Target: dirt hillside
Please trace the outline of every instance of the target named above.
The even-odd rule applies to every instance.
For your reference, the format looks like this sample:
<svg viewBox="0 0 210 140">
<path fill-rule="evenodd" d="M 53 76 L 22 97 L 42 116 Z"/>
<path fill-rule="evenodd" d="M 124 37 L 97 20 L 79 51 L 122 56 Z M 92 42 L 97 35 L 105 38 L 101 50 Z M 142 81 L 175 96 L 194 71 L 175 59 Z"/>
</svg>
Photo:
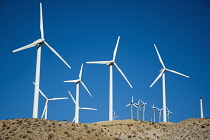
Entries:
<svg viewBox="0 0 210 140">
<path fill-rule="evenodd" d="M 49 139 L 54 140 L 121 140 L 133 140 L 148 139 L 152 140 L 159 139 L 175 140 L 179 139 L 202 140 L 210 140 L 210 119 L 190 119 L 177 123 L 153 123 L 144 121 L 126 120 L 121 120 L 98 122 L 90 124 L 81 123 L 77 124 L 69 122 L 63 121 L 56 121 L 40 119 L 14 119 L 10 120 L 0 120 L 0 140 L 6 140 L 4 139 L 15 140 L 19 140 L 23 139 L 28 140 L 45 140 Z"/>
</svg>

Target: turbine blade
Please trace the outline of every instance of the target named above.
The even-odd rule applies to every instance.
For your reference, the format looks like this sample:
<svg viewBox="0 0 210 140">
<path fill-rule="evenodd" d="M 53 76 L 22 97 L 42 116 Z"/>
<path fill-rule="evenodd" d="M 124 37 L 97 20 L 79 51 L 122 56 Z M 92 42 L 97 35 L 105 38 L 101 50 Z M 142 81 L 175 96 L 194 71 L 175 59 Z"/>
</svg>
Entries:
<svg viewBox="0 0 210 140">
<path fill-rule="evenodd" d="M 45 104 L 41 118 L 42 120 L 46 111 L 47 106 L 47 102 L 46 100 Z"/>
<path fill-rule="evenodd" d="M 133 95 L 132 97 L 132 104 L 133 102 Z"/>
<path fill-rule="evenodd" d="M 44 98 L 47 99 L 48 99 L 45 94 L 40 90 L 42 89 L 39 89 L 39 91 Z M 34 81 L 33 84 L 35 85 Z"/>
<path fill-rule="evenodd" d="M 59 100 L 64 99 L 68 99 L 68 97 L 65 97 L 61 98 L 52 98 L 47 100 Z"/>
<path fill-rule="evenodd" d="M 76 104 L 76 102 L 74 98 L 70 92 L 71 91 L 68 91 L 74 103 Z"/>
<path fill-rule="evenodd" d="M 118 36 L 118 38 L 115 48 L 113 55 L 113 59 L 111 60 L 115 61 L 117 51 L 120 38 L 120 36 Z"/>
<path fill-rule="evenodd" d="M 79 79 L 81 79 L 82 75 L 83 65 L 82 63 L 79 75 Z"/>
<path fill-rule="evenodd" d="M 117 65 L 115 62 L 114 64 L 118 70 L 127 82 L 132 89 L 133 87 L 132 86 L 122 71 Z"/>
<path fill-rule="evenodd" d="M 16 52 L 26 49 L 34 47 L 37 45 L 37 42 L 34 42 L 30 44 L 20 48 L 16 49 L 12 51 L 13 53 Z"/>
<path fill-rule="evenodd" d="M 140 104 L 140 100 L 139 98 L 138 105 Z"/>
<path fill-rule="evenodd" d="M 80 81 L 78 80 L 68 80 L 63 82 L 72 82 L 76 83 Z"/>
<path fill-rule="evenodd" d="M 157 77 L 154 81 L 150 86 L 150 88 L 155 84 L 165 71 L 163 70 Z"/>
<path fill-rule="evenodd" d="M 74 119 L 73 118 L 72 123 L 76 122 L 75 121 L 75 116 Z"/>
<path fill-rule="evenodd" d="M 92 64 L 106 64 L 111 62 L 113 61 L 90 61 L 92 62 L 87 62 L 85 63 Z"/>
<path fill-rule="evenodd" d="M 179 75 L 189 78 L 189 76 L 183 74 L 175 71 L 174 70 L 166 69 L 166 70 Z"/>
<path fill-rule="evenodd" d="M 92 110 L 96 110 L 98 109 L 90 108 L 82 107 L 84 108 L 78 108 L 81 109 Z"/>
<path fill-rule="evenodd" d="M 124 107 L 126 107 L 132 105 L 130 104 L 129 104 Z"/>
<path fill-rule="evenodd" d="M 165 66 L 159 53 L 157 48 L 155 44 L 154 45 L 154 46 L 158 55 L 160 61 L 163 67 L 165 68 Z"/>
<path fill-rule="evenodd" d="M 40 29 L 41 35 L 41 39 L 44 39 L 44 33 L 43 24 L 43 20 L 42 7 L 42 3 L 40 3 Z"/>
<path fill-rule="evenodd" d="M 45 40 L 44 44 L 56 55 L 66 64 L 66 66 L 70 68 L 71 69 L 70 65 L 68 65 L 68 64 L 56 51 L 50 46 L 49 45 Z"/>
<path fill-rule="evenodd" d="M 92 96 L 88 89 L 82 81 L 81 82 L 81 83 L 87 91 L 91 97 L 92 97 Z"/>
</svg>

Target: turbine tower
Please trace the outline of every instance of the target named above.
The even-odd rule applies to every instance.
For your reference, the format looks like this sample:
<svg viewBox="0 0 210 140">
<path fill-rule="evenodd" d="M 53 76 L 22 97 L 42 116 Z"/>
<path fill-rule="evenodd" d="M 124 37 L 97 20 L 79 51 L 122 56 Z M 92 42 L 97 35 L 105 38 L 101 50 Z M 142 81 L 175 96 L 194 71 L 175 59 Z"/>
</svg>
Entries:
<svg viewBox="0 0 210 140">
<path fill-rule="evenodd" d="M 80 109 L 89 110 L 96 110 L 98 109 L 84 107 L 79 107 L 79 108 L 78 112 Z M 75 104 L 75 106 L 77 106 L 77 102 L 78 103 L 74 98 L 70 92 L 71 91 L 68 91 L 70 96 Z M 72 122 L 75 122 L 75 116 L 73 120 Z M 79 120 L 78 118 L 78 122 L 79 124 Z M 78 117 L 79 119 L 79 114 Z M 79 105 L 78 104 L 78 106 L 79 106 Z M 75 115 L 76 117 L 76 114 Z"/>
<path fill-rule="evenodd" d="M 16 52 L 26 49 L 31 48 L 37 46 L 37 53 L 36 66 L 35 83 L 36 83 L 34 91 L 34 100 L 33 109 L 33 113 L 32 117 L 34 118 L 38 118 L 38 110 L 39 94 L 40 77 L 41 55 L 41 45 L 44 44 L 56 55 L 70 68 L 71 68 L 68 64 L 54 49 L 45 41 L 44 36 L 43 20 L 42 11 L 42 3 L 40 3 L 40 25 L 41 39 L 39 39 L 30 44 L 23 47 L 19 48 L 15 50 L 13 50 L 13 53 Z"/>
<path fill-rule="evenodd" d="M 145 106 L 147 103 L 148 102 L 144 103 L 141 99 L 142 105 L 142 121 L 146 120 L 144 118 L 145 109 Z"/>
<path fill-rule="evenodd" d="M 162 76 L 162 96 L 163 100 L 162 98 L 163 102 L 163 122 L 166 122 L 166 95 L 165 80 L 165 72 L 168 71 L 173 73 L 178 74 L 182 76 L 184 76 L 188 78 L 190 77 L 188 76 L 183 74 L 175 71 L 173 70 L 167 69 L 164 64 L 159 53 L 157 48 L 155 44 L 154 45 L 154 46 L 156 50 L 158 56 L 161 64 L 162 64 L 163 67 L 160 71 L 160 73 L 154 81 L 150 86 L 151 87 L 156 83 L 158 79 Z"/>
<path fill-rule="evenodd" d="M 80 108 L 79 107 L 79 84 L 81 83 L 86 90 L 89 94 L 92 98 L 92 95 L 91 94 L 85 85 L 82 81 L 81 77 L 82 78 L 83 63 L 81 66 L 81 67 L 79 75 L 79 79 L 75 80 L 71 80 L 65 81 L 63 82 L 71 82 L 76 83 L 76 93 L 75 108 L 75 123 L 79 123 L 79 109 L 82 109 Z"/>
<path fill-rule="evenodd" d="M 44 93 L 43 93 L 41 89 L 39 89 L 39 91 L 41 94 L 45 99 L 44 103 L 45 101 L 45 104 L 41 118 L 41 119 L 45 118 L 43 119 L 47 119 L 48 109 L 48 102 L 53 100 L 57 100 L 68 99 L 68 97 L 56 98 L 54 98 L 48 99 Z M 35 85 L 34 81 L 33 84 Z"/>
<path fill-rule="evenodd" d="M 155 111 L 156 107 L 154 106 L 155 104 L 154 102 L 153 106 L 151 106 L 153 114 L 153 121 L 155 124 Z"/>
<path fill-rule="evenodd" d="M 136 108 L 136 117 L 138 121 L 139 119 L 139 109 L 141 112 L 140 103 L 140 98 L 137 104 L 136 102 L 135 104 L 134 104 Z"/>
<path fill-rule="evenodd" d="M 124 107 L 126 107 L 130 106 L 131 108 L 131 119 L 133 119 L 133 108 L 131 107 L 135 106 L 136 108 L 136 106 L 133 102 L 133 97 L 132 95 L 132 100 L 130 104 L 129 102 L 129 104 Z"/>
<path fill-rule="evenodd" d="M 200 117 L 203 118 L 203 107 L 202 98 L 200 96 Z"/>
<path fill-rule="evenodd" d="M 85 63 L 98 64 L 105 64 L 110 67 L 110 76 L 109 91 L 109 121 L 113 120 L 113 65 L 115 66 L 127 82 L 130 86 L 132 89 L 132 86 L 122 71 L 115 62 L 116 55 L 117 51 L 120 38 L 120 36 L 119 36 L 117 41 L 115 49 L 113 55 L 113 59 L 110 61 L 101 61 L 87 62 Z"/>
<path fill-rule="evenodd" d="M 168 122 L 170 122 L 170 114 L 172 113 L 168 108 L 167 106 L 167 112 Z"/>
<path fill-rule="evenodd" d="M 161 112 L 163 109 L 164 108 L 160 109 L 156 107 L 158 111 L 159 119 L 159 124 L 161 121 Z"/>
</svg>

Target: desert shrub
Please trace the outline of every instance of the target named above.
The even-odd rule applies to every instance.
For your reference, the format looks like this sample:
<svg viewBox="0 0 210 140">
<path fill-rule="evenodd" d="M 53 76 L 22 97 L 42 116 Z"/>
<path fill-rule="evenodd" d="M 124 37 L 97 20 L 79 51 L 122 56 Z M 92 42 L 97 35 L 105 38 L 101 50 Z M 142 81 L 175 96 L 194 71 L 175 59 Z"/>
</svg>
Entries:
<svg viewBox="0 0 210 140">
<path fill-rule="evenodd" d="M 128 138 L 131 138 L 133 136 L 129 135 L 128 134 Z"/>
<path fill-rule="evenodd" d="M 65 130 L 64 134 L 68 134 L 67 130 L 66 132 Z"/>
<path fill-rule="evenodd" d="M 71 137 L 71 134 L 68 134 L 67 137 Z"/>
<path fill-rule="evenodd" d="M 204 124 L 202 127 L 201 125 L 201 128 L 205 128 Z"/>
<path fill-rule="evenodd" d="M 34 133 L 32 131 L 28 130 L 27 133 Z"/>
<path fill-rule="evenodd" d="M 48 138 L 49 136 L 49 139 L 51 139 L 55 136 L 53 134 L 49 134 Z"/>
<path fill-rule="evenodd" d="M 87 133 L 91 133 L 91 131 L 89 130 L 87 130 Z"/>
</svg>

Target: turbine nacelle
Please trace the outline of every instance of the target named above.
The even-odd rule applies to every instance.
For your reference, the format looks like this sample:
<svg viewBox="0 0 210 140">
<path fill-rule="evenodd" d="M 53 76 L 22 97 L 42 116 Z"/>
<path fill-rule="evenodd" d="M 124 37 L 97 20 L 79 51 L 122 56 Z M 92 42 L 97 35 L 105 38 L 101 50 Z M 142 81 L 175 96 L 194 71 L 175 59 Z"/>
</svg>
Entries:
<svg viewBox="0 0 210 140">
<path fill-rule="evenodd" d="M 33 42 L 35 45 L 36 46 L 41 46 L 39 45 L 44 44 L 45 40 L 43 39 L 39 39 Z"/>
<path fill-rule="evenodd" d="M 105 65 L 109 66 L 114 65 L 114 61 L 110 61 L 112 62 L 109 62 Z"/>
<path fill-rule="evenodd" d="M 165 72 L 167 69 L 166 68 L 163 68 L 158 72 L 162 73 L 160 72 Z"/>
</svg>

